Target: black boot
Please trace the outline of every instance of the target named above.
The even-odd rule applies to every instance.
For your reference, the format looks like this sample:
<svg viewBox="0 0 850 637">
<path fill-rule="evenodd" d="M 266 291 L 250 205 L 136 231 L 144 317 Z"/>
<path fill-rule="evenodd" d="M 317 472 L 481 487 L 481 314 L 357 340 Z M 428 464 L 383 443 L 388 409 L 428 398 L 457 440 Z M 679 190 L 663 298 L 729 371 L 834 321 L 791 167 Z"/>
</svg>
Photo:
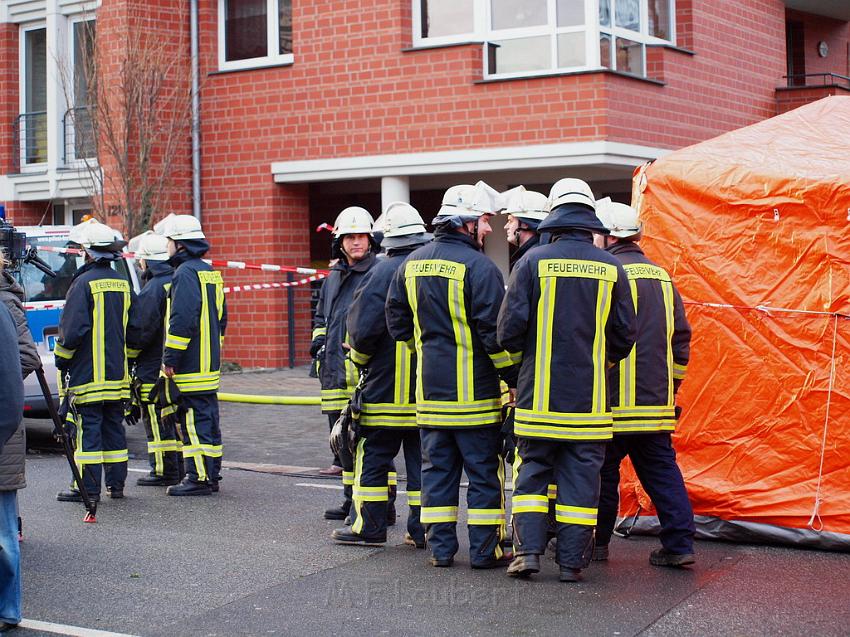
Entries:
<svg viewBox="0 0 850 637">
<path fill-rule="evenodd" d="M 351 506 L 351 501 L 346 499 L 342 505 L 327 509 L 324 513 L 324 519 L 333 520 L 345 520 L 349 514 Z"/>
<path fill-rule="evenodd" d="M 175 477 L 169 477 L 153 475 L 149 475 L 138 478 L 136 482 L 137 486 L 170 486 L 179 484 L 180 480 Z"/>
<path fill-rule="evenodd" d="M 123 499 L 124 497 L 123 488 L 106 486 L 107 496 L 112 499 Z"/>
<path fill-rule="evenodd" d="M 79 490 L 73 489 L 68 489 L 68 490 L 57 493 L 57 500 L 65 502 L 83 502 L 82 496 Z M 99 502 L 100 498 L 100 494 L 91 494 L 90 499 L 94 502 Z"/>
<path fill-rule="evenodd" d="M 581 569 L 565 567 L 560 568 L 559 582 L 572 583 L 578 582 L 582 580 L 581 573 Z"/>
<path fill-rule="evenodd" d="M 372 538 L 368 538 L 353 532 L 350 527 L 345 527 L 336 529 L 332 532 L 332 539 L 338 544 L 369 546 L 384 546 L 386 542 L 386 536 Z"/>
<path fill-rule="evenodd" d="M 167 487 L 166 494 L 170 496 L 204 496 L 212 494 L 212 490 L 209 484 L 205 482 L 195 482 L 186 477 L 180 484 Z"/>
</svg>

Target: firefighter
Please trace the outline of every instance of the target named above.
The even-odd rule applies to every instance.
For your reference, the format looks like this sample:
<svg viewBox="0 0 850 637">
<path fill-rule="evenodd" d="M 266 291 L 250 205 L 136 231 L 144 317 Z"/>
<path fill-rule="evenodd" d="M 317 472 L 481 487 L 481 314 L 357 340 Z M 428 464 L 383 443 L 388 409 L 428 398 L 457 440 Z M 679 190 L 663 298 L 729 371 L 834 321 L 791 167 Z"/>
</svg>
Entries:
<svg viewBox="0 0 850 637">
<path fill-rule="evenodd" d="M 331 429 L 347 404 L 358 381 L 358 372 L 353 362 L 347 358 L 343 345 L 346 339 L 346 319 L 354 292 L 376 261 L 376 247 L 372 238 L 373 220 L 368 211 L 359 207 L 348 207 L 339 214 L 334 224 L 332 250 L 332 258 L 337 259 L 321 288 L 315 315 L 311 356 L 318 359 L 321 388 L 321 403 L 322 413 L 327 414 Z M 324 519 L 344 520 L 349 514 L 351 506 L 351 490 L 354 480 L 353 460 L 336 458 L 330 470 L 341 467 L 344 489 L 344 499 L 342 505 L 326 509 Z"/>
<path fill-rule="evenodd" d="M 179 484 L 168 487 L 166 493 L 171 496 L 203 496 L 219 491 L 220 473 L 223 452 L 217 394 L 220 378 L 221 349 L 227 322 L 227 314 L 221 274 L 201 259 L 210 248 L 198 220 L 192 215 L 172 215 L 156 226 L 156 230 L 168 239 L 169 264 L 174 268 L 172 283 L 167 295 L 164 325 L 165 331 L 161 373 L 175 382 L 182 396 L 182 408 L 179 412 L 179 423 L 185 467 L 185 476 Z"/>
<path fill-rule="evenodd" d="M 81 472 L 86 490 L 95 501 L 100 500 L 101 476 L 104 472 L 107 495 L 114 499 L 122 498 L 127 474 L 128 453 L 123 422 L 123 402 L 129 398 L 129 378 L 125 346 L 126 324 L 131 301 L 131 289 L 128 281 L 114 270 L 111 264 L 121 257 L 121 250 L 126 244 L 112 228 L 91 219 L 74 227 L 71 232 L 71 240 L 84 248 L 86 262 L 78 269 L 68 290 L 59 326 L 59 335 L 54 348 L 55 361 L 60 377 L 60 391 L 68 394 L 70 407 L 67 418 L 73 421 L 76 435 L 75 458 Z M 78 502 L 83 500 L 76 484 L 58 494 L 57 500 Z"/>
<path fill-rule="evenodd" d="M 651 552 L 650 563 L 657 566 L 679 567 L 695 563 L 693 540 L 695 530 L 692 509 L 671 441 L 676 422 L 675 396 L 687 370 L 691 331 L 685 315 L 683 303 L 668 273 L 645 256 L 638 243 L 642 237 L 642 225 L 634 208 L 621 203 L 608 203 L 596 209 L 598 216 L 611 235 L 599 237 L 608 252 L 622 263 L 630 285 L 632 299 L 636 312 L 636 344 L 627 357 L 608 371 L 614 424 L 614 439 L 608 443 L 602 468 L 597 541 L 593 556 L 595 560 L 607 561 L 609 544 L 618 510 L 619 467 L 623 458 L 629 455 L 638 478 L 655 506 L 661 527 L 660 536 L 662 548 Z"/>
<path fill-rule="evenodd" d="M 505 227 L 508 242 L 517 248 L 510 257 L 510 268 L 513 269 L 514 265 L 530 250 L 538 245 L 540 241 L 538 226 L 549 213 L 549 206 L 548 197 L 542 193 L 526 190 L 522 185 L 508 192 L 508 204 L 505 212 L 508 217 Z"/>
<path fill-rule="evenodd" d="M 341 544 L 379 545 L 386 542 L 389 492 L 388 473 L 394 471 L 393 460 L 403 446 L 406 468 L 409 511 L 405 542 L 424 549 L 424 530 L 420 522 L 420 485 L 421 463 L 420 437 L 416 422 L 415 385 L 415 353 L 407 344 L 394 341 L 387 330 L 384 308 L 390 283 L 400 265 L 409 254 L 431 239 L 417 210 L 407 203 L 396 202 L 390 204 L 381 219 L 382 246 L 387 254 L 366 275 L 354 295 L 346 322 L 350 359 L 365 371 L 366 377 L 362 388 L 359 427 L 361 434 L 356 454 L 353 494 L 352 526 L 333 531 L 332 539 Z"/>
<path fill-rule="evenodd" d="M 417 357 L 416 406 L 422 444 L 422 498 L 421 519 L 427 530 L 427 545 L 431 552 L 430 563 L 436 567 L 450 567 L 458 549 L 457 530 L 460 477 L 465 469 L 469 483 L 467 495 L 471 567 L 492 568 L 507 564 L 500 543 L 505 531 L 504 468 L 501 453 L 501 425 L 500 375 L 510 387 L 515 386 L 517 370 L 514 356 L 497 345 L 494 328 L 504 290 L 503 277 L 493 262 L 481 253 L 485 236 L 491 232 L 490 221 L 496 208 L 494 192 L 482 181 L 474 186 L 461 185 L 448 188 L 435 221 L 435 241 L 412 252 L 398 270 L 390 288 L 386 309 L 389 332 L 395 340 L 415 345 Z"/>
<path fill-rule="evenodd" d="M 539 556 L 545 553 L 549 483 L 556 483 L 557 558 L 562 582 L 576 582 L 590 559 L 599 493 L 599 472 L 604 456 L 604 442 L 612 437 L 612 419 L 606 387 L 606 366 L 625 357 L 634 343 L 634 314 L 625 274 L 617 259 L 594 246 L 592 232 L 608 232 L 594 214 L 595 201 L 588 184 L 576 179 L 562 179 L 554 185 L 550 194 L 552 212 L 538 227 L 554 236 L 552 242 L 529 253 L 513 270 L 496 328 L 500 345 L 510 351 L 522 351 L 522 363 L 516 395 L 515 428 L 519 466 L 512 500 L 514 549 L 517 556 L 508 569 L 509 576 L 524 577 L 539 571 Z"/>
<path fill-rule="evenodd" d="M 148 453 L 151 470 L 149 475 L 138 478 L 136 483 L 140 486 L 168 486 L 178 484 L 182 477 L 182 463 L 181 446 L 171 420 L 161 421 L 156 406 L 148 398 L 159 376 L 162 362 L 166 305 L 174 269 L 169 263 L 168 238 L 149 231 L 131 241 L 131 249 L 136 241 L 139 246 L 134 250 L 142 273 L 141 277 L 144 286 L 131 306 L 127 330 L 128 355 L 132 365 L 132 378 L 131 389 L 138 404 L 145 427 L 148 443 Z"/>
</svg>

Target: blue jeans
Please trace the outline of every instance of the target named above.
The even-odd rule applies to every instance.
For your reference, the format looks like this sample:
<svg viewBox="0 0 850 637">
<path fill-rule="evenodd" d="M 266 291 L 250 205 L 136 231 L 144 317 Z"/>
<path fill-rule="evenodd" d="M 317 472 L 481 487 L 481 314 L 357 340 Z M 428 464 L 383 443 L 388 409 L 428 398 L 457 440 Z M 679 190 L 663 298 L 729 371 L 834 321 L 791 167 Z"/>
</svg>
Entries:
<svg viewBox="0 0 850 637">
<path fill-rule="evenodd" d="M 17 502 L 17 491 L 0 491 L 0 621 L 12 624 L 18 624 L 21 620 L 21 572 L 16 500 Z"/>
</svg>

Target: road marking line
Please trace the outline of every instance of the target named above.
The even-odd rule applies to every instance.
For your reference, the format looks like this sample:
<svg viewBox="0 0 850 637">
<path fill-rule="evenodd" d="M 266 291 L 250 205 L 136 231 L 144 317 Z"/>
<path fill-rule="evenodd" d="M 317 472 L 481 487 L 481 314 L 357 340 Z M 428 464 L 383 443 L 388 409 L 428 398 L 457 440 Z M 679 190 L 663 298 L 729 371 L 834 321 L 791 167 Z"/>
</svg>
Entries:
<svg viewBox="0 0 850 637">
<path fill-rule="evenodd" d="M 149 473 L 151 469 L 133 468 L 128 468 L 129 473 L 130 472 L 145 473 Z"/>
<path fill-rule="evenodd" d="M 324 489 L 339 490 L 343 490 L 344 487 L 342 485 L 334 484 L 329 484 L 307 483 L 296 483 L 296 486 L 309 487 Z"/>
<path fill-rule="evenodd" d="M 332 484 L 310 483 L 296 483 L 295 486 L 310 487 L 323 489 L 340 490 L 344 488 L 342 485 Z M 397 490 L 397 494 L 405 494 L 408 492 L 405 490 Z"/>
<path fill-rule="evenodd" d="M 35 620 L 23 619 L 19 625 L 22 628 L 42 631 L 51 633 L 76 637 L 134 637 L 130 634 L 120 633 L 79 627 Z"/>
</svg>

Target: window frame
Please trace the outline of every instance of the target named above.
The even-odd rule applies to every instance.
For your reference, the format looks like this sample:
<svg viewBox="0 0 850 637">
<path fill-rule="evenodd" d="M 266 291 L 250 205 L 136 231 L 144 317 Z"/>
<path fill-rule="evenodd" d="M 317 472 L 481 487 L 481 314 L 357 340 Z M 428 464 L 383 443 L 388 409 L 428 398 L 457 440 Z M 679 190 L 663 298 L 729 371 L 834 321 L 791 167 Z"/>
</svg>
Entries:
<svg viewBox="0 0 850 637">
<path fill-rule="evenodd" d="M 19 32 L 19 115 L 27 114 L 27 77 L 26 33 L 31 31 L 44 30 L 46 38 L 49 34 L 46 21 L 39 21 L 20 25 Z M 45 160 L 41 162 L 26 162 L 27 156 L 24 139 L 26 135 L 26 127 L 18 129 L 19 141 L 15 151 L 18 155 L 18 166 L 21 173 L 30 172 L 42 172 L 47 166 L 50 159 L 49 154 L 50 150 L 48 141 L 45 147 Z M 45 80 L 45 91 L 47 91 L 50 80 L 50 73 L 48 68 Z M 46 63 L 49 67 L 47 40 L 45 40 L 45 55 Z M 47 118 L 48 107 L 46 104 L 45 115 L 45 123 Z M 50 131 L 46 130 L 49 138 Z"/>
<path fill-rule="evenodd" d="M 284 54 L 279 54 L 280 42 L 279 9 L 281 0 L 266 0 L 267 16 L 267 51 L 272 52 L 265 56 L 241 60 L 226 61 L 225 4 L 227 0 L 218 0 L 218 67 L 220 71 L 240 70 L 285 65 L 294 63 L 294 53 Z"/>
<path fill-rule="evenodd" d="M 87 14 L 80 14 L 67 18 L 67 36 L 66 41 L 69 71 L 68 83 L 70 87 L 67 91 L 67 98 L 69 102 L 65 106 L 66 110 L 76 108 L 76 85 L 75 76 L 77 63 L 76 56 L 75 37 L 76 33 L 75 28 L 77 24 L 85 22 L 95 22 L 96 30 L 97 20 L 96 16 Z M 84 166 L 99 162 L 97 156 L 89 157 L 77 157 L 76 150 L 76 119 L 74 125 L 74 133 L 70 150 L 67 146 L 69 141 L 66 137 L 64 127 L 62 133 L 63 155 L 66 166 Z M 95 47 L 96 45 L 97 31 L 95 30 Z M 64 121 L 59 124 L 64 126 Z M 66 113 L 62 113 L 63 119 Z"/>
<path fill-rule="evenodd" d="M 483 79 L 508 79 L 600 70 L 616 70 L 616 38 L 623 38 L 642 43 L 642 65 L 641 74 L 635 77 L 646 77 L 646 47 L 651 45 L 676 46 L 676 0 L 669 0 L 670 40 L 648 35 L 648 0 L 640 0 L 641 33 L 615 26 L 616 12 L 615 1 L 611 0 L 611 27 L 604 27 L 599 24 L 599 0 L 584 0 L 585 20 L 584 25 L 559 27 L 557 23 L 557 0 L 547 0 L 548 24 L 532 27 L 519 27 L 495 30 L 491 28 L 491 0 L 473 0 L 473 17 L 474 31 L 455 35 L 422 38 L 421 34 L 422 0 L 411 0 L 412 12 L 413 48 L 426 48 L 456 44 L 482 43 Z M 489 44 L 496 41 L 525 38 L 546 36 L 550 38 L 550 67 L 546 69 L 503 73 L 489 73 Z M 562 67 L 558 65 L 558 36 L 564 33 L 585 33 L 585 65 Z M 600 56 L 600 38 L 603 33 L 612 36 L 612 66 L 603 66 Z"/>
</svg>

